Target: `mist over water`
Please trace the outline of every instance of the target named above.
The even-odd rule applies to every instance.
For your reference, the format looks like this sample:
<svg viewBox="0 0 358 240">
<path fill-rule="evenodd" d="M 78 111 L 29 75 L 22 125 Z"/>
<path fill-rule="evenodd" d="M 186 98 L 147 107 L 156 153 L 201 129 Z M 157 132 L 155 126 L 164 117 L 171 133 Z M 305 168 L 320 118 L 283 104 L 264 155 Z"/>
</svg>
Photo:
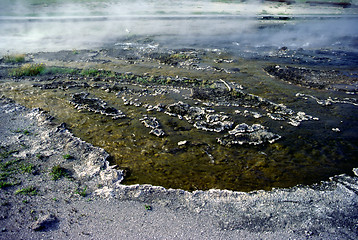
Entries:
<svg viewBox="0 0 358 240">
<path fill-rule="evenodd" d="M 334 8 L 324 8 L 323 14 L 332 13 L 331 15 L 316 15 L 323 11 L 320 7 L 295 6 L 257 1 L 223 3 L 216 1 L 186 1 L 179 3 L 175 1 L 88 1 L 84 2 L 80 1 L 10 1 L 4 0 L 0 12 L 0 55 L 9 52 L 29 52 L 97 48 L 114 45 L 129 39 L 137 39 L 148 37 L 155 42 L 168 47 L 227 48 L 245 52 L 261 52 L 262 48 L 277 49 L 285 46 L 291 49 L 317 49 L 321 48 L 342 49 L 352 52 L 358 51 L 358 30 L 355 26 L 358 18 L 350 13 L 354 10 L 346 10 Z"/>
</svg>

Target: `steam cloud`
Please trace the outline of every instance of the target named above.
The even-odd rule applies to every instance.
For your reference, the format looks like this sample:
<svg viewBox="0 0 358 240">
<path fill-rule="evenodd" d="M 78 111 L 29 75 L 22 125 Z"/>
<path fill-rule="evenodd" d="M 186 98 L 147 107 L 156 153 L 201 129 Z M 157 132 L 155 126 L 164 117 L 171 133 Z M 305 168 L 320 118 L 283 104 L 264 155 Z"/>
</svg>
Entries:
<svg viewBox="0 0 358 240">
<path fill-rule="evenodd" d="M 252 48 L 266 46 L 270 47 L 311 48 L 350 48 L 357 52 L 358 29 L 356 27 L 357 17 L 343 17 L 305 18 L 301 15 L 286 21 L 278 21 L 279 17 L 268 20 L 262 19 L 268 6 L 259 1 L 252 1 L 241 3 L 229 4 L 206 0 L 198 1 L 168 1 L 164 0 L 140 1 L 117 0 L 80 2 L 76 1 L 3 0 L 0 12 L 0 54 L 15 52 L 54 51 L 64 49 L 77 49 L 101 47 L 107 44 L 113 44 L 126 38 L 137 36 L 149 36 L 163 44 L 175 46 L 216 47 L 214 48 L 227 47 L 233 44 L 242 48 Z M 51 2 L 46 5 L 42 2 Z"/>
</svg>

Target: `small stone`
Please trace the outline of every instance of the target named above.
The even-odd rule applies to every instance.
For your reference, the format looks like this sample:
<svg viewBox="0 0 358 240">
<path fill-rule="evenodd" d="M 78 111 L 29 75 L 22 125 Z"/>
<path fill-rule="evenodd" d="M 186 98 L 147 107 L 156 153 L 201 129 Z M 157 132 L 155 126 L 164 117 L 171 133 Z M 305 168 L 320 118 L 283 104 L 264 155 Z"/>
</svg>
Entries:
<svg viewBox="0 0 358 240">
<path fill-rule="evenodd" d="M 161 129 L 157 128 L 156 129 L 152 129 L 149 133 L 154 135 L 158 137 L 160 137 L 165 136 L 165 132 Z"/>
<path fill-rule="evenodd" d="M 176 144 L 178 144 L 178 146 L 182 146 L 188 144 L 188 141 L 186 140 L 182 140 L 184 141 L 180 141 Z"/>
</svg>

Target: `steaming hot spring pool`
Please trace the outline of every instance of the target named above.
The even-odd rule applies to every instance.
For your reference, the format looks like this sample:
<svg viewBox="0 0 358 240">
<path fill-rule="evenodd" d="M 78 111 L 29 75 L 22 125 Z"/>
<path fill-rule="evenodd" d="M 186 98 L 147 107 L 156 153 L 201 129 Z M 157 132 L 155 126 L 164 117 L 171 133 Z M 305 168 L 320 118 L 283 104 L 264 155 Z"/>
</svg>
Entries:
<svg viewBox="0 0 358 240">
<path fill-rule="evenodd" d="M 317 183 L 336 174 L 350 173 L 352 168 L 357 166 L 358 121 L 357 80 L 358 61 L 357 30 L 351 27 L 357 19 L 354 15 L 273 15 L 208 14 L 203 14 L 164 14 L 117 16 L 108 14 L 99 16 L 6 16 L 2 13 L 0 32 L 1 36 L 0 94 L 30 108 L 40 108 L 48 112 L 58 124 L 64 122 L 75 135 L 86 141 L 103 148 L 111 155 L 111 163 L 126 171 L 125 184 L 150 184 L 190 190 L 217 188 L 244 191 Z M 27 76 L 20 71 L 32 65 L 40 69 L 38 74 Z M 25 57 L 21 61 L 9 60 L 20 53 Z M 332 31 L 331 24 L 340 24 L 341 28 Z M 47 9 L 58 9 L 50 4 Z M 46 9 L 44 5 L 38 5 L 40 9 Z"/>
</svg>

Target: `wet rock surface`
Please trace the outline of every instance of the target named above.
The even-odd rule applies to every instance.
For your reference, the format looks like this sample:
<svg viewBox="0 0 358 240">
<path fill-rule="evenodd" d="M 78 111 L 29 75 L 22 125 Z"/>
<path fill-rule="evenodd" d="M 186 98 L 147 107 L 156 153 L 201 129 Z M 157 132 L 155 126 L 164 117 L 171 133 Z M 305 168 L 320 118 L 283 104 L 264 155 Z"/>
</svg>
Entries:
<svg viewBox="0 0 358 240">
<path fill-rule="evenodd" d="M 74 105 L 78 110 L 84 109 L 112 117 L 112 119 L 124 118 L 126 116 L 120 110 L 116 109 L 113 107 L 109 107 L 106 102 L 97 98 L 89 98 L 89 93 L 81 92 L 83 93 L 73 94 L 70 103 Z"/>
<path fill-rule="evenodd" d="M 225 135 L 224 137 L 220 138 L 217 139 L 220 144 L 228 146 L 236 144 L 251 144 L 256 145 L 261 144 L 265 142 L 273 143 L 274 142 L 281 138 L 281 136 L 272 133 L 267 131 L 262 125 L 256 124 L 250 126 L 244 123 L 237 125 L 233 130 L 229 131 L 229 135 Z"/>
<path fill-rule="evenodd" d="M 284 66 L 276 65 L 274 66 L 269 66 L 265 68 L 265 71 L 272 76 L 290 83 L 300 85 L 311 88 L 326 89 L 349 92 L 358 92 L 358 78 L 355 76 L 350 76 L 342 72 L 336 70 L 326 71 L 307 68 L 288 66 Z"/>
<path fill-rule="evenodd" d="M 356 98 L 345 98 L 341 99 L 337 98 L 332 98 L 330 97 L 326 99 L 320 99 L 314 96 L 310 95 L 303 94 L 301 93 L 297 93 L 296 95 L 297 97 L 301 97 L 305 99 L 310 99 L 308 98 L 314 99 L 317 103 L 318 104 L 324 106 L 329 106 L 333 104 L 350 104 L 356 106 L 358 106 L 358 102 Z"/>
<path fill-rule="evenodd" d="M 63 89 L 80 88 L 86 88 L 91 87 L 86 83 L 81 83 L 73 81 L 53 81 L 52 83 L 42 84 L 33 84 L 33 87 L 37 87 L 41 89 Z"/>
<path fill-rule="evenodd" d="M 165 135 L 165 133 L 161 128 L 161 126 L 158 120 L 154 117 L 145 116 L 141 119 L 140 119 L 141 121 L 146 127 L 151 129 L 152 130 L 148 133 L 158 136 L 156 137 L 161 137 Z"/>
<path fill-rule="evenodd" d="M 278 104 L 267 100 L 261 97 L 251 94 L 247 93 L 240 89 L 238 89 L 231 91 L 220 89 L 194 89 L 192 96 L 193 98 L 211 102 L 212 105 L 227 106 L 241 106 L 247 109 L 259 109 L 266 112 L 266 116 L 274 120 L 281 121 L 286 121 L 290 124 L 294 126 L 299 126 L 302 121 L 315 120 L 320 120 L 316 117 L 314 117 L 303 112 L 296 112 L 283 104 Z M 254 118 L 261 118 L 262 114 L 251 111 L 253 116 L 257 116 Z M 244 115 L 250 112 L 250 110 L 244 110 L 243 113 Z"/>
</svg>

